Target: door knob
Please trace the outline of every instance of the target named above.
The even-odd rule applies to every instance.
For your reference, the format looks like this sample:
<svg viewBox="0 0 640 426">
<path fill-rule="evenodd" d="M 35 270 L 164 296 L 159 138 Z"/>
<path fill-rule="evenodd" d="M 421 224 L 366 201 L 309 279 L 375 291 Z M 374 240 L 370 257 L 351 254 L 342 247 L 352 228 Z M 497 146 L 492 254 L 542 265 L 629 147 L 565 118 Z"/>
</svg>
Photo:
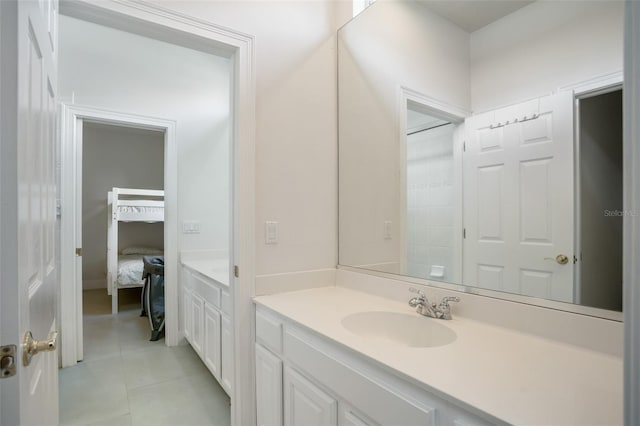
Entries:
<svg viewBox="0 0 640 426">
<path fill-rule="evenodd" d="M 23 365 L 27 367 L 30 363 L 32 358 L 36 353 L 53 351 L 56 349 L 57 341 L 57 332 L 53 331 L 50 333 L 48 339 L 44 340 L 34 340 L 31 331 L 26 331 L 23 341 Z"/>
<path fill-rule="evenodd" d="M 568 263 L 569 259 L 566 255 L 562 254 L 558 254 L 555 258 L 544 258 L 544 260 L 554 261 L 558 263 L 559 264 L 564 265 Z"/>
</svg>

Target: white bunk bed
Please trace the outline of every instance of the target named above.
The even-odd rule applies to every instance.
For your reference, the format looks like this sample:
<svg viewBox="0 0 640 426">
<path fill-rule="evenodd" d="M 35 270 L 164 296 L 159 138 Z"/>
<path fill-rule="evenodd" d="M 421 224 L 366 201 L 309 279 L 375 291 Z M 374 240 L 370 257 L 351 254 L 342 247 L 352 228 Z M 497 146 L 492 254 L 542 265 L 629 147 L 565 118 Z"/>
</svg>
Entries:
<svg viewBox="0 0 640 426">
<path fill-rule="evenodd" d="M 112 314 L 118 314 L 118 290 L 122 288 L 141 287 L 145 284 L 142 279 L 142 258 L 144 254 L 155 254 L 151 253 L 120 254 L 118 248 L 118 232 L 119 222 L 142 222 L 151 223 L 164 222 L 164 191 L 156 190 L 113 188 L 108 194 L 108 225 L 107 248 L 107 284 L 108 294 L 112 296 Z"/>
</svg>

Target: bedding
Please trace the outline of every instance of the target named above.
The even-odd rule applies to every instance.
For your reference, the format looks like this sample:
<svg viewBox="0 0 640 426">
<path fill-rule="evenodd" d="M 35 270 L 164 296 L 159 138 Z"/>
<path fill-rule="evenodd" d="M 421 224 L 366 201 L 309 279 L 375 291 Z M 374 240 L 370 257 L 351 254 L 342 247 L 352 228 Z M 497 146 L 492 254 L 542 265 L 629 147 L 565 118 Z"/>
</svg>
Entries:
<svg viewBox="0 0 640 426">
<path fill-rule="evenodd" d="M 118 256 L 117 278 L 116 279 L 118 286 L 143 286 L 144 282 L 142 278 L 143 270 L 143 255 L 136 254 L 134 255 L 122 255 Z"/>
</svg>

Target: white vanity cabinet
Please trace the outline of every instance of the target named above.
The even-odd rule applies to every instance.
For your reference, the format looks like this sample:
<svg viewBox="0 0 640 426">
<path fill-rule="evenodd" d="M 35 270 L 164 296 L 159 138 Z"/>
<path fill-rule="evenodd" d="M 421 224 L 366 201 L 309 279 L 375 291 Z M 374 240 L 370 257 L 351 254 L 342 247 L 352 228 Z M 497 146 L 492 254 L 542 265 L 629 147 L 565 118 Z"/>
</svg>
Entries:
<svg viewBox="0 0 640 426">
<path fill-rule="evenodd" d="M 222 349 L 221 354 L 221 375 L 220 379 L 222 387 L 230 394 L 232 386 L 234 366 L 233 351 L 233 347 L 231 319 L 227 314 L 223 313 L 221 316 L 221 345 Z"/>
<path fill-rule="evenodd" d="M 345 403 L 341 403 L 339 408 L 338 419 L 338 426 L 380 426 L 379 424 L 369 419 L 362 413 L 356 410 L 352 407 Z"/>
<path fill-rule="evenodd" d="M 256 309 L 256 376 L 257 426 L 335 426 L 371 426 L 392 425 L 415 426 L 484 426 L 495 424 L 427 391 L 423 388 L 407 381 L 352 350 L 340 345 L 321 335 L 301 326 L 270 310 L 258 305 Z"/>
<path fill-rule="evenodd" d="M 221 355 L 222 351 L 221 338 L 221 313 L 210 305 L 208 303 L 205 308 L 204 316 L 205 332 L 205 350 L 203 356 L 204 361 L 211 372 L 220 382 L 221 378 Z"/>
<path fill-rule="evenodd" d="M 231 394 L 233 379 L 233 357 L 231 311 L 231 305 L 228 287 L 223 284 L 192 269 L 182 264 L 181 276 L 182 280 L 182 311 L 183 329 L 185 337 L 210 371 L 227 393 Z"/>
<path fill-rule="evenodd" d="M 182 273 L 183 278 L 182 299 L 181 309 L 182 317 L 183 331 L 185 338 L 189 341 L 191 340 L 192 320 L 192 314 L 191 303 L 192 291 L 184 285 L 185 279 L 184 280 L 185 272 Z"/>
<path fill-rule="evenodd" d="M 271 426 L 283 424 L 283 361 L 259 344 L 255 344 L 256 370 L 257 426 Z"/>
<path fill-rule="evenodd" d="M 327 393 L 323 391 L 292 368 L 287 365 L 284 372 L 284 425 L 289 426 L 320 425 L 337 426 L 337 413 L 338 401 Z"/>
<path fill-rule="evenodd" d="M 192 291 L 190 308 L 191 312 L 191 321 L 190 342 L 195 351 L 203 358 L 204 332 L 204 323 L 203 319 L 205 303 L 203 298 L 195 292 Z"/>
</svg>

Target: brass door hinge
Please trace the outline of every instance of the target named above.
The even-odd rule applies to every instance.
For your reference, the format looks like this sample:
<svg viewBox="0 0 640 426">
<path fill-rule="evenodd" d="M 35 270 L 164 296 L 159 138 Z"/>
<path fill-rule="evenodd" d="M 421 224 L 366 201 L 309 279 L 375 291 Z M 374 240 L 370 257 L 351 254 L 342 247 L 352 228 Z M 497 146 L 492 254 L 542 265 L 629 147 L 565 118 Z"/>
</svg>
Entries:
<svg viewBox="0 0 640 426">
<path fill-rule="evenodd" d="M 75 253 L 77 257 L 81 257 L 82 255 L 82 248 L 76 248 L 75 251 Z"/>
<path fill-rule="evenodd" d="M 234 275 L 237 279 L 239 276 L 239 266 L 235 265 L 234 266 Z"/>
</svg>

